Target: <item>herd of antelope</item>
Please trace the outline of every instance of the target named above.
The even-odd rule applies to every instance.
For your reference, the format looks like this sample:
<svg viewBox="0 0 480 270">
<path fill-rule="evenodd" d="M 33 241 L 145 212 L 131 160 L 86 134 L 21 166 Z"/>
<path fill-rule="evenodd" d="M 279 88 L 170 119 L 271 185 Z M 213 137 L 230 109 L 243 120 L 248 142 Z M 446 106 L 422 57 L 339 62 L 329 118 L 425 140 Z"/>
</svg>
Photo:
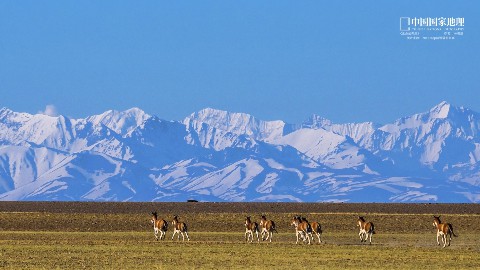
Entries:
<svg viewBox="0 0 480 270">
<path fill-rule="evenodd" d="M 250 216 L 245 217 L 245 241 L 253 242 L 255 233 L 258 242 L 263 241 L 267 241 L 272 242 L 273 232 L 278 233 L 274 221 L 267 219 L 265 215 L 262 215 L 259 223 L 252 221 Z M 318 243 L 322 243 L 321 237 L 322 233 L 322 229 L 320 223 L 316 222 L 309 222 L 305 217 L 295 216 L 291 220 L 290 225 L 295 228 L 296 244 L 301 240 L 305 243 L 311 244 L 314 240 L 313 234 L 317 235 Z M 443 247 L 450 246 L 452 236 L 457 237 L 453 230 L 452 224 L 448 223 L 442 223 L 439 216 L 434 216 L 433 226 L 437 229 L 437 244 L 440 245 L 439 237 L 442 237 Z M 357 227 L 359 227 L 359 234 L 360 242 L 367 242 L 372 243 L 372 235 L 375 234 L 375 228 L 373 222 L 366 222 L 364 217 L 359 216 L 357 220 Z M 154 233 L 156 240 L 161 240 L 165 239 L 166 232 L 169 226 L 167 221 L 163 219 L 158 219 L 157 212 L 152 212 L 151 222 L 154 228 Z M 182 240 L 185 241 L 185 237 L 190 240 L 187 229 L 186 223 L 178 221 L 176 214 L 170 224 L 173 226 L 173 234 L 171 239 L 173 240 L 176 233 L 178 241 L 182 234 Z"/>
<path fill-rule="evenodd" d="M 168 222 L 163 219 L 158 219 L 158 217 L 157 212 L 152 212 L 152 216 L 151 221 L 154 227 L 154 234 L 157 241 L 158 239 L 162 240 L 165 238 L 166 232 L 168 228 Z M 185 241 L 185 237 L 186 235 L 188 241 L 190 241 L 188 234 L 187 226 L 186 223 L 178 221 L 178 217 L 175 215 L 171 223 L 173 227 L 173 234 L 171 239 L 173 240 L 176 233 L 177 235 L 177 239 L 178 241 L 181 234 L 182 236 L 182 240 Z M 158 235 L 160 232 L 160 236 Z"/>
</svg>

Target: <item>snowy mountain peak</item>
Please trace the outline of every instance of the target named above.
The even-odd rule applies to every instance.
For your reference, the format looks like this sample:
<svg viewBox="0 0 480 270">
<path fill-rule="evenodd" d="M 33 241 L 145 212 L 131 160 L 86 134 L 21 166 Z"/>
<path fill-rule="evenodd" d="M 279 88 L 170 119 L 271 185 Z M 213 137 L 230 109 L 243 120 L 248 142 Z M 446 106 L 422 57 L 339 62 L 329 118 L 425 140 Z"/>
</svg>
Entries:
<svg viewBox="0 0 480 270">
<path fill-rule="evenodd" d="M 149 115 L 147 114 L 141 109 L 137 107 L 133 107 L 124 111 L 123 112 L 124 114 L 131 115 Z"/>
<path fill-rule="evenodd" d="M 6 107 L 2 107 L 0 110 L 0 116 L 4 114 L 7 114 L 12 112 L 13 111 L 9 109 Z"/>
<path fill-rule="evenodd" d="M 29 119 L 33 116 L 31 114 L 25 113 L 21 113 L 15 112 L 9 109 L 10 108 L 3 107 L 0 111 L 0 121 L 4 122 L 5 121 L 21 121 L 19 120 L 26 121 L 24 120 Z"/>
<path fill-rule="evenodd" d="M 343 136 L 347 136 L 353 139 L 356 143 L 360 142 L 373 133 L 375 129 L 379 127 L 378 125 L 372 122 L 355 123 L 337 124 L 334 123 L 328 119 L 322 117 L 315 114 L 313 114 L 309 119 L 303 122 L 301 126 L 302 128 L 319 129 L 324 129 Z"/>
<path fill-rule="evenodd" d="M 123 111 L 109 110 L 99 115 L 95 115 L 87 118 L 87 120 L 97 125 L 99 124 L 103 124 L 117 133 L 121 135 L 125 135 L 140 125 L 146 120 L 150 118 L 151 116 L 142 110 L 136 107 Z"/>
<path fill-rule="evenodd" d="M 379 130 L 385 131 L 391 133 L 397 133 L 401 131 L 401 130 L 421 128 L 425 133 L 425 130 L 430 129 L 432 125 L 435 120 L 440 120 L 462 115 L 466 112 L 472 112 L 461 107 L 457 107 L 453 106 L 447 102 L 443 101 L 437 105 L 432 108 L 427 112 L 416 114 L 398 119 L 393 123 L 382 126 Z"/>
<path fill-rule="evenodd" d="M 234 113 L 210 108 L 206 108 L 192 114 L 188 117 L 184 119 L 183 123 L 188 126 L 193 122 L 204 123 L 217 129 L 233 133 L 239 135 L 247 135 L 259 140 L 270 141 L 274 140 L 280 137 L 284 134 L 285 122 L 280 120 L 272 121 L 266 121 L 260 120 L 249 114 L 243 113 Z"/>
<path fill-rule="evenodd" d="M 256 120 L 252 115 L 244 113 L 238 113 L 221 110 L 210 108 L 206 108 L 194 113 L 193 113 L 184 120 L 193 120 L 211 125 L 211 126 L 216 125 L 215 127 L 227 131 L 228 129 L 238 127 L 240 123 L 249 123 Z"/>
<path fill-rule="evenodd" d="M 332 122 L 329 120 L 325 118 L 315 114 L 312 115 L 312 116 L 302 123 L 302 127 L 309 128 L 319 128 L 332 125 Z"/>
<path fill-rule="evenodd" d="M 443 101 L 437 105 L 430 110 L 430 115 L 431 113 L 432 118 L 440 119 L 447 118 L 449 114 L 451 107 L 451 105 L 445 101 Z"/>
<path fill-rule="evenodd" d="M 456 106 L 452 105 L 444 101 L 432 108 L 428 113 L 430 118 L 435 119 L 449 119 L 453 121 L 460 121 L 465 123 L 465 121 L 469 122 L 475 125 L 474 123 L 478 117 L 478 113 L 462 106 Z"/>
<path fill-rule="evenodd" d="M 14 112 L 9 109 L 5 107 L 4 106 L 1 110 L 0 108 L 0 120 L 2 120 L 7 117 Z"/>
</svg>

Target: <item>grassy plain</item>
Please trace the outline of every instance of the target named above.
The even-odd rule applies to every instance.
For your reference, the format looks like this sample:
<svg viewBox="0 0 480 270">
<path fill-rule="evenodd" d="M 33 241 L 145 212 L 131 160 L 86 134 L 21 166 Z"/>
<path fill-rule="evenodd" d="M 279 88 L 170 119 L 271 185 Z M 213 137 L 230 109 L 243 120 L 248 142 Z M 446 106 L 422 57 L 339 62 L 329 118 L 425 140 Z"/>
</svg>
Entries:
<svg viewBox="0 0 480 270">
<path fill-rule="evenodd" d="M 198 211 L 182 212 L 179 219 L 188 223 L 191 241 L 183 243 L 171 240 L 172 230 L 167 231 L 167 240 L 155 241 L 148 213 L 121 213 L 97 211 L 93 213 L 73 212 L 38 212 L 6 211 L 0 212 L 0 269 L 166 269 L 174 267 L 181 269 L 258 269 L 267 267 L 274 269 L 356 269 L 360 268 L 377 269 L 423 269 L 432 268 L 455 269 L 480 269 L 480 214 L 474 213 L 444 214 L 444 220 L 453 224 L 458 237 L 454 238 L 450 247 L 442 248 L 436 245 L 436 235 L 431 223 L 433 213 L 405 214 L 397 213 L 356 213 L 346 212 L 324 213 L 302 212 L 312 220 L 321 221 L 324 231 L 322 244 L 305 245 L 301 244 L 295 245 L 295 235 L 288 221 L 294 213 L 278 211 L 266 212 L 267 216 L 276 221 L 279 233 L 274 235 L 273 243 L 245 243 L 243 221 L 245 215 L 251 215 L 256 221 L 258 214 L 250 212 L 234 212 L 226 208 L 224 212 L 211 213 Z M 373 235 L 373 245 L 359 243 L 355 221 L 357 214 L 362 214 L 375 223 L 377 234 Z M 159 213 L 160 217 L 171 220 L 171 213 Z"/>
</svg>

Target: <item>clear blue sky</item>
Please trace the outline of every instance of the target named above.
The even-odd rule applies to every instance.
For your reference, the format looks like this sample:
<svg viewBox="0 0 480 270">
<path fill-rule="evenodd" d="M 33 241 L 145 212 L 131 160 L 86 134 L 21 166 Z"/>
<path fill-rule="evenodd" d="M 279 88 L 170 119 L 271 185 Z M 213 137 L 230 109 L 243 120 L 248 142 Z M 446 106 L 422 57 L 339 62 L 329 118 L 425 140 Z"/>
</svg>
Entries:
<svg viewBox="0 0 480 270">
<path fill-rule="evenodd" d="M 291 122 L 300 122 L 315 113 L 337 122 L 352 122 L 369 121 L 388 123 L 400 117 L 427 110 L 443 100 L 480 111 L 480 0 L 445 1 L 224 1 L 0 1 L 0 107 L 8 107 L 14 110 L 35 113 L 52 103 L 61 114 L 73 117 L 83 117 L 112 109 L 123 110 L 135 106 L 164 119 L 179 120 L 190 113 L 206 107 L 249 113 L 266 120 L 282 119 Z M 399 17 L 465 17 L 465 34 L 462 39 L 453 41 L 407 41 L 399 35 Z"/>
</svg>

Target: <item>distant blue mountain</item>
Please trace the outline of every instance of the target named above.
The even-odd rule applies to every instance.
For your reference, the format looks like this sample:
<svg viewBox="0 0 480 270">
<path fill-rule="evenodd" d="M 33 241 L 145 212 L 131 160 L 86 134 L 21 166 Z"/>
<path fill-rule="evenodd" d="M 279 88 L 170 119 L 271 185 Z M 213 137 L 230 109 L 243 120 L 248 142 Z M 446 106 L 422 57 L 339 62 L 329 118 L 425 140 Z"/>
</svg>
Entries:
<svg viewBox="0 0 480 270">
<path fill-rule="evenodd" d="M 208 108 L 192 114 L 181 122 L 163 120 L 136 108 L 121 112 L 112 110 L 82 119 L 15 112 L 6 108 L 0 109 L 0 200 L 125 201 L 184 201 L 188 199 L 203 201 L 384 202 L 480 202 L 480 114 L 465 108 L 443 102 L 428 111 L 399 119 L 391 124 L 359 123 L 336 124 L 315 114 L 302 123 L 293 124 L 282 121 L 264 121 L 244 113 L 234 113 Z"/>
</svg>

